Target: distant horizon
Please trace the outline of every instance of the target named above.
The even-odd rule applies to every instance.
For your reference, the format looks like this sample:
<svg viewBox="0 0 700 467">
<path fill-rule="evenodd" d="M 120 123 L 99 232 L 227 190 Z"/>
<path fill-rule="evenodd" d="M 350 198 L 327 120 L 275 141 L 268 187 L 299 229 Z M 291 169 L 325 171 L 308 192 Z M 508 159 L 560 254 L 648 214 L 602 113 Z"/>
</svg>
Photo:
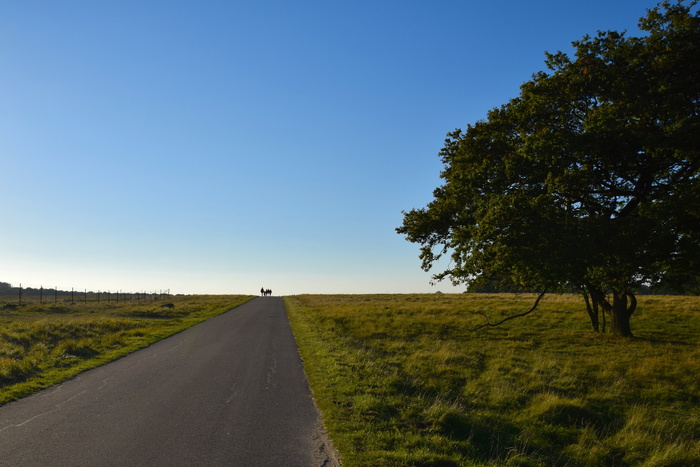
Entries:
<svg viewBox="0 0 700 467">
<path fill-rule="evenodd" d="M 0 280 L 0 297 L 8 294 L 3 292 L 8 289 L 1 287 L 5 284 L 9 284 L 11 289 L 16 291 L 21 288 L 24 291 L 38 291 L 42 289 L 47 293 L 47 297 L 56 290 L 59 294 L 69 294 L 73 292 L 77 294 L 111 294 L 136 295 L 140 294 L 149 295 L 171 295 L 175 296 L 182 295 L 260 295 L 260 288 L 253 292 L 222 292 L 196 293 L 180 292 L 169 289 L 139 290 L 117 289 L 97 289 L 53 286 L 25 284 L 17 282 L 13 283 L 5 280 Z M 333 292 L 326 293 L 310 292 L 300 292 L 280 294 L 276 293 L 272 288 L 272 296 L 315 295 L 394 295 L 420 294 L 467 293 L 466 290 L 462 291 L 443 292 L 442 290 L 423 292 Z M 50 301 L 50 297 L 45 300 Z M 36 296 L 35 292 L 32 296 Z"/>
</svg>

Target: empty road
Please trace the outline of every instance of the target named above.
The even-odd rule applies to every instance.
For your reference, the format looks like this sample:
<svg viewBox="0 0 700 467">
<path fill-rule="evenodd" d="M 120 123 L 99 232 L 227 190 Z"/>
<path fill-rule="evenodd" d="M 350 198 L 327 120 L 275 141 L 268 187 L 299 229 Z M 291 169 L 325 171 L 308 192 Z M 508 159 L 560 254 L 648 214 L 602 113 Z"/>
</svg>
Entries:
<svg viewBox="0 0 700 467">
<path fill-rule="evenodd" d="M 0 465 L 5 466 L 277 466 L 308 466 L 336 465 L 336 459 L 323 432 L 281 298 L 259 297 L 237 308 L 109 364 L 85 373 L 67 382 L 0 408 Z"/>
</svg>

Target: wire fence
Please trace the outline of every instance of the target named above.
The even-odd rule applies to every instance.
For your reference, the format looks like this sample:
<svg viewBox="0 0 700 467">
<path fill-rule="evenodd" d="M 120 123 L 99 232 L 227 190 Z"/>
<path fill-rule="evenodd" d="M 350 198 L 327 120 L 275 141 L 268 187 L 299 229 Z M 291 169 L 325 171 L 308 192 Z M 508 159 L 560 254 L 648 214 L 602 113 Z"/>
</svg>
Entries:
<svg viewBox="0 0 700 467">
<path fill-rule="evenodd" d="M 126 292 L 121 290 L 113 291 L 90 291 L 83 289 L 62 290 L 57 287 L 45 287 L 41 286 L 29 287 L 20 285 L 14 286 L 10 283 L 0 282 L 0 304 L 12 303 L 21 305 L 33 303 L 68 303 L 72 304 L 94 302 L 99 303 L 104 302 L 108 303 L 142 302 L 165 300 L 171 296 L 169 289 L 156 291 Z"/>
</svg>

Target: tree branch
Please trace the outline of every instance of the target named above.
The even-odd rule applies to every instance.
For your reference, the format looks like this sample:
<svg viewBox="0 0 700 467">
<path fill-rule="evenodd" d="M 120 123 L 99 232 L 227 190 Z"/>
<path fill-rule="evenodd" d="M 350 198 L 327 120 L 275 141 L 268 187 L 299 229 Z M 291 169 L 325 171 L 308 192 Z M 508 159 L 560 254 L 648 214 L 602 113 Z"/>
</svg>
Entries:
<svg viewBox="0 0 700 467">
<path fill-rule="evenodd" d="M 540 301 L 546 293 L 546 290 L 540 293 L 532 307 L 527 311 L 523 313 L 518 314 L 507 317 L 496 323 L 490 323 L 488 316 L 482 312 L 470 312 L 473 314 L 478 314 L 484 317 L 486 321 L 486 323 L 471 329 L 471 333 L 475 331 L 488 326 L 495 327 L 500 325 L 505 322 L 516 318 L 523 317 L 531 313 L 535 310 L 538 305 Z"/>
</svg>

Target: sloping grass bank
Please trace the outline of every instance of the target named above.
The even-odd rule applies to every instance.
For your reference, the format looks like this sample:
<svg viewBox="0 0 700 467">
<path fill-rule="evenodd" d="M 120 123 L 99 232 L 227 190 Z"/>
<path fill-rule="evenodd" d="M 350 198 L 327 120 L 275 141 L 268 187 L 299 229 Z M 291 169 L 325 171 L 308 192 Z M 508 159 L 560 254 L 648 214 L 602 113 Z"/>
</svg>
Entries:
<svg viewBox="0 0 700 467">
<path fill-rule="evenodd" d="M 638 310 L 633 318 L 634 340 L 592 333 L 581 300 L 578 296 L 546 296 L 536 313 L 501 326 L 470 332 L 484 318 L 469 312 L 484 312 L 495 318 L 529 309 L 536 297 L 529 295 L 435 295 L 299 296 L 285 298 L 285 302 L 317 404 L 345 466 L 449 465 L 580 466 L 685 466 L 700 464 L 700 297 L 640 297 Z"/>
<path fill-rule="evenodd" d="M 124 303 L 36 304 L 21 306 L 8 304 L 0 307 L 0 405 L 58 383 L 88 369 L 104 364 L 240 305 L 254 297 L 248 296 L 199 296 L 172 297 L 167 302 Z"/>
</svg>

